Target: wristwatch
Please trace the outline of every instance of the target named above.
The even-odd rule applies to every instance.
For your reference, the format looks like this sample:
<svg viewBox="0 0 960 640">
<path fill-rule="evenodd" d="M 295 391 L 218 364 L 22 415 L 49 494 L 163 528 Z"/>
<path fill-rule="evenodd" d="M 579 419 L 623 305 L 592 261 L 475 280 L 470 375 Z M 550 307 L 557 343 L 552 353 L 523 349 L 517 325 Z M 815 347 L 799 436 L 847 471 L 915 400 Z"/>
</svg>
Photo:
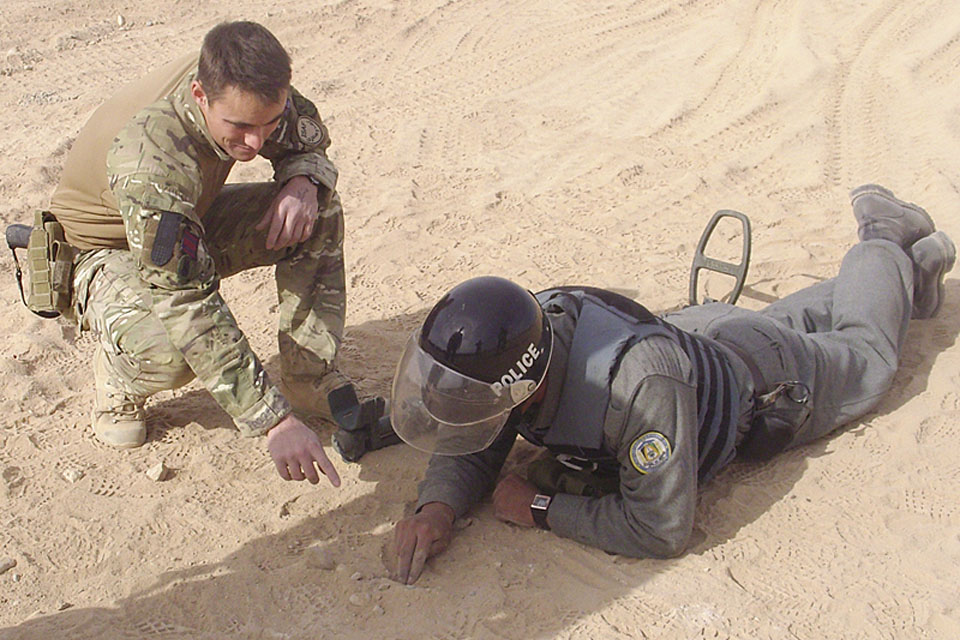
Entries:
<svg viewBox="0 0 960 640">
<path fill-rule="evenodd" d="M 547 514 L 549 506 L 552 500 L 552 496 L 543 494 L 536 494 L 530 505 L 530 510 L 534 521 L 537 527 L 546 530 L 550 529 L 547 520 Z"/>
</svg>

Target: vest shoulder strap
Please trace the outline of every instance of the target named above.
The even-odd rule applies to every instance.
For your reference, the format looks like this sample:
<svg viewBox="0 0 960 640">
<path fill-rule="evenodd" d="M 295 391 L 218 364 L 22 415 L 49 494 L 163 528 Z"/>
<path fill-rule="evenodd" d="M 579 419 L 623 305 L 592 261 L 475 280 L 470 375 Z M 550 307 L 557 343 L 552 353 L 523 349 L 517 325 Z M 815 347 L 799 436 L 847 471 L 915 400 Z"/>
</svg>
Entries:
<svg viewBox="0 0 960 640">
<path fill-rule="evenodd" d="M 614 306 L 584 290 L 552 290 L 546 298 L 566 308 L 572 306 L 576 308 L 577 318 L 556 416 L 544 439 L 544 444 L 555 451 L 588 457 L 599 455 L 603 442 L 603 428 L 608 418 L 612 380 L 624 352 L 637 341 L 653 335 L 673 336 L 654 316 L 638 305 L 649 317 L 648 321 L 641 312 L 641 319 L 625 311 L 630 307 L 625 305 Z"/>
</svg>

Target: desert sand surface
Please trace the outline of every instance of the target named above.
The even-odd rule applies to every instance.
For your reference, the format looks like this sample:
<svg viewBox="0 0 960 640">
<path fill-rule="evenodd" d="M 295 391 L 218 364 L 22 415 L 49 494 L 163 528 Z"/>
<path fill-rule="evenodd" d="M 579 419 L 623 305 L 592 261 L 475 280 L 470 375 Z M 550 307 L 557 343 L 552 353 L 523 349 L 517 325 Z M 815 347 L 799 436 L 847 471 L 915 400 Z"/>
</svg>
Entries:
<svg viewBox="0 0 960 640">
<path fill-rule="evenodd" d="M 315 101 L 330 130 L 346 216 L 348 315 L 341 367 L 364 395 L 385 395 L 406 337 L 444 291 L 470 275 L 504 275 L 534 290 L 560 284 L 590 284 L 624 291 L 657 312 L 686 302 L 688 269 L 699 234 L 714 210 L 729 208 L 747 213 L 753 224 L 754 251 L 742 307 L 755 308 L 832 275 L 857 235 L 847 193 L 862 182 L 878 182 L 928 209 L 942 229 L 960 239 L 960 8 L 955 0 L 611 0 L 604 2 L 541 0 L 152 1 L 4 0 L 0 5 L 0 223 L 28 222 L 36 208 L 46 207 L 68 150 L 85 120 L 108 94 L 166 60 L 198 48 L 205 31 L 224 19 L 253 19 L 269 27 L 293 54 L 295 86 Z M 428 456 L 402 444 L 347 464 L 327 448 L 344 479 L 342 488 L 281 481 L 260 439 L 243 439 L 204 389 L 195 383 L 149 401 L 147 445 L 132 451 L 115 451 L 96 442 L 91 431 L 93 336 L 60 321 L 37 319 L 20 304 L 9 253 L 0 261 L 0 562 L 0 613 L 0 638 L 198 639 L 537 638 L 960 638 L 960 426 L 960 279 L 949 275 L 940 317 L 911 325 L 895 385 L 874 412 L 830 438 L 762 464 L 734 463 L 703 489 L 689 552 L 671 561 L 620 558 L 543 532 L 502 524 L 485 502 L 461 522 L 452 545 L 412 587 L 390 582 L 380 556 L 397 520 L 410 510 Z M 278 375 L 273 272 L 265 268 L 224 281 L 223 293 L 258 354 Z M 236 168 L 230 180 L 264 179 L 270 166 L 259 160 Z M 507 466 L 520 469 L 535 451 L 520 445 Z M 173 473 L 156 483 L 145 472 L 162 461 Z M 327 443 L 334 428 L 316 423 Z"/>
</svg>

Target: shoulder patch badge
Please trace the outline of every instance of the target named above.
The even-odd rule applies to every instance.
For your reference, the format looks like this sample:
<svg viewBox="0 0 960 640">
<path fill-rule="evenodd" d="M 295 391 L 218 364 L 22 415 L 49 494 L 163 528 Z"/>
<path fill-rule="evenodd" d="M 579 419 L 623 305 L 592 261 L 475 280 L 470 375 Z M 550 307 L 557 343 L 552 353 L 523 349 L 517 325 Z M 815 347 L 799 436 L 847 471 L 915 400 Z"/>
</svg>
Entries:
<svg viewBox="0 0 960 640">
<path fill-rule="evenodd" d="M 166 265 L 173 256 L 175 246 L 177 242 L 182 221 L 182 215 L 169 211 L 163 211 L 156 229 L 151 252 L 151 259 L 154 265 L 161 267 Z"/>
<path fill-rule="evenodd" d="M 321 141 L 323 134 L 321 126 L 317 121 L 307 116 L 300 116 L 297 121 L 297 132 L 298 136 L 303 143 L 307 145 L 315 145 Z"/>
<path fill-rule="evenodd" d="M 632 464 L 636 470 L 642 474 L 647 474 L 655 470 L 670 459 L 672 451 L 671 444 L 663 434 L 655 431 L 650 431 L 639 436 L 630 446 L 629 456 Z"/>
</svg>

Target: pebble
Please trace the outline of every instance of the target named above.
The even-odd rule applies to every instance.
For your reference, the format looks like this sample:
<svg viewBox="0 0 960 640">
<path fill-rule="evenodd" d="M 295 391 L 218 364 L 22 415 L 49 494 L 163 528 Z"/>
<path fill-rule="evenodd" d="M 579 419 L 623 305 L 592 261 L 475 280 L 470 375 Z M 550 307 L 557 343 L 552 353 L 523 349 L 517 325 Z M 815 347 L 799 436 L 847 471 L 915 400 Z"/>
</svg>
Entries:
<svg viewBox="0 0 960 640">
<path fill-rule="evenodd" d="M 156 482 L 164 481 L 169 475 L 169 470 L 162 461 L 148 468 L 146 472 L 147 477 Z"/>
<path fill-rule="evenodd" d="M 329 571 L 334 569 L 338 566 L 335 557 L 329 550 L 320 548 L 310 548 L 305 551 L 305 555 L 308 565 L 315 568 Z"/>
<path fill-rule="evenodd" d="M 57 611 L 63 611 L 72 607 L 73 607 L 73 603 L 65 602 L 65 601 L 60 603 L 57 607 Z"/>
<path fill-rule="evenodd" d="M 4 469 L 2 473 L 2 477 L 9 490 L 15 489 L 24 484 L 25 479 L 19 467 L 11 466 Z"/>
<path fill-rule="evenodd" d="M 361 606 L 365 603 L 364 601 L 365 599 L 359 594 L 354 594 L 350 595 L 348 599 L 351 604 L 357 606 Z"/>
<path fill-rule="evenodd" d="M 384 611 L 383 607 L 378 604 L 376 605 L 375 605 L 373 609 L 373 613 L 381 616 L 385 614 L 385 609 Z"/>
<path fill-rule="evenodd" d="M 0 574 L 2 574 L 17 566 L 17 561 L 12 558 L 5 558 L 0 561 Z"/>
<path fill-rule="evenodd" d="M 84 477 L 83 471 L 74 468 L 70 468 L 65 470 L 61 474 L 63 478 L 69 482 L 74 483 L 78 481 Z"/>
<path fill-rule="evenodd" d="M 124 16 L 118 14 L 116 19 L 118 27 L 123 27 L 126 23 Z"/>
<path fill-rule="evenodd" d="M 359 581 L 363 579 L 363 576 L 361 572 L 355 572 L 351 577 L 352 580 Z"/>
<path fill-rule="evenodd" d="M 14 582 L 19 582 L 21 579 L 21 575 L 16 573 L 13 573 L 11 577 Z"/>
</svg>

